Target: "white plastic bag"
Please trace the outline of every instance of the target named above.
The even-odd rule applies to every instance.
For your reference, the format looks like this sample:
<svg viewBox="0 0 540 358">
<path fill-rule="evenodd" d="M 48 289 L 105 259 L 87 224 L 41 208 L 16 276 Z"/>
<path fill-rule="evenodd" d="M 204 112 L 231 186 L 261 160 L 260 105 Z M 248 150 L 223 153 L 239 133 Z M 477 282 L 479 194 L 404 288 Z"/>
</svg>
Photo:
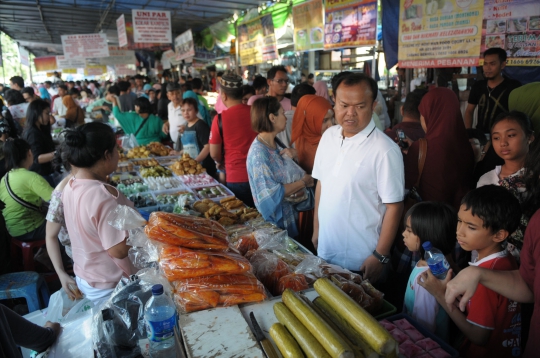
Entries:
<svg viewBox="0 0 540 358">
<path fill-rule="evenodd" d="M 53 322 L 58 322 L 62 324 L 72 321 L 90 312 L 94 305 L 89 299 L 85 298 L 77 300 L 70 300 L 64 290 L 60 288 L 60 290 L 51 295 L 46 315 L 46 320 Z"/>
<path fill-rule="evenodd" d="M 62 323 L 62 331 L 58 338 L 51 348 L 48 358 L 60 358 L 83 357 L 94 357 L 92 334 L 93 315 L 91 308 L 82 315 L 78 315 L 75 319 Z"/>
</svg>

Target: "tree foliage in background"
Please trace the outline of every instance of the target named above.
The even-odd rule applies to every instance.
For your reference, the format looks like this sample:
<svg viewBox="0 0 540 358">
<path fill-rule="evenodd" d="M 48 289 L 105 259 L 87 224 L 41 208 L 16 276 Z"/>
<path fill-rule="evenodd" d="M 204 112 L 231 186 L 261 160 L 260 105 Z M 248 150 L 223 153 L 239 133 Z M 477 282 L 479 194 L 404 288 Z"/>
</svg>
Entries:
<svg viewBox="0 0 540 358">
<path fill-rule="evenodd" d="M 25 79 L 25 83 L 30 81 L 30 74 L 28 66 L 21 65 L 19 57 L 18 46 L 16 42 L 11 37 L 0 31 L 0 38 L 2 51 L 3 67 L 0 65 L 0 83 L 5 83 L 9 85 L 9 78 L 16 76 L 21 76 Z M 34 56 L 30 52 L 30 58 L 29 60 L 31 64 L 33 73 L 36 73 L 35 67 L 33 62 Z"/>
</svg>

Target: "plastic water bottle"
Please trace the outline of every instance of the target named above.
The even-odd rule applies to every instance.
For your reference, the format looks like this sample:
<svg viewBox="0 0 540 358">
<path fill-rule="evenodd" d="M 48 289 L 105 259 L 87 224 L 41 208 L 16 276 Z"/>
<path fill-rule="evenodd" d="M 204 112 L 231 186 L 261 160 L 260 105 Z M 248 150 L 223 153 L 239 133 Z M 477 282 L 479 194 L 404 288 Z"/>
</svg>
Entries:
<svg viewBox="0 0 540 358">
<path fill-rule="evenodd" d="M 145 306 L 145 319 L 147 334 L 150 345 L 150 356 L 154 358 L 169 357 L 176 357 L 175 347 L 174 330 L 176 322 L 176 310 L 174 305 L 170 298 L 163 294 L 163 285 L 157 284 L 152 287 L 152 292 L 153 296 L 148 301 Z"/>
<path fill-rule="evenodd" d="M 428 241 L 422 244 L 425 251 L 424 259 L 426 260 L 429 267 L 431 271 L 434 276 L 441 280 L 445 279 L 448 271 L 450 267 L 443 253 L 438 249 L 432 246 L 431 242 Z"/>
</svg>

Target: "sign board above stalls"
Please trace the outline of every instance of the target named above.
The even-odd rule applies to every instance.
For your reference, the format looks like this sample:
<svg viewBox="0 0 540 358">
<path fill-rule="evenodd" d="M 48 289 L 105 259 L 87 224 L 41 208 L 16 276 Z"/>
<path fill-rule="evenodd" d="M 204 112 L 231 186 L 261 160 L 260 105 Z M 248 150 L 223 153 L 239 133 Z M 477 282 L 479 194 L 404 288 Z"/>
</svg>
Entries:
<svg viewBox="0 0 540 358">
<path fill-rule="evenodd" d="M 169 69 L 173 66 L 174 66 L 178 65 L 181 61 L 182 60 L 178 61 L 176 59 L 177 54 L 172 50 L 166 50 L 168 51 L 164 51 L 161 58 L 161 62 L 164 70 Z"/>
<path fill-rule="evenodd" d="M 29 53 L 24 47 L 20 46 L 18 47 L 19 53 L 19 60 L 22 65 L 29 66 Z"/>
<path fill-rule="evenodd" d="M 56 61 L 58 70 L 59 69 L 69 69 L 84 68 L 86 67 L 86 63 L 85 59 L 77 58 L 68 58 L 65 56 L 56 56 Z"/>
<path fill-rule="evenodd" d="M 400 0 L 399 39 L 398 65 L 402 68 L 420 68 L 467 67 L 478 66 L 479 61 L 482 20 L 484 2 L 480 0 L 476 1 L 466 0 L 451 1 L 439 0 Z"/>
<path fill-rule="evenodd" d="M 262 26 L 260 18 L 257 18 L 238 26 L 238 30 L 239 52 L 240 62 L 242 66 L 261 64 L 263 61 L 262 49 L 264 44 Z"/>
<path fill-rule="evenodd" d="M 133 76 L 137 74 L 136 69 L 134 65 L 115 65 L 115 72 L 117 76 Z"/>
<path fill-rule="evenodd" d="M 324 12 L 322 0 L 312 0 L 295 6 L 292 8 L 292 12 L 294 27 L 294 39 L 295 51 L 322 50 L 324 47 Z"/>
<path fill-rule="evenodd" d="M 110 57 L 92 58 L 86 60 L 88 65 L 123 65 L 136 64 L 136 60 L 135 51 L 129 50 L 114 46 L 108 46 Z"/>
<path fill-rule="evenodd" d="M 134 40 L 135 43 L 164 43 L 168 44 L 172 43 L 171 20 L 170 11 L 137 10 L 133 8 L 132 13 Z"/>
<path fill-rule="evenodd" d="M 193 37 L 191 28 L 175 38 L 174 44 L 176 55 L 176 61 L 180 61 L 195 56 L 195 51 Z"/>
<path fill-rule="evenodd" d="M 97 33 L 95 34 L 65 35 L 61 35 L 64 57 L 72 59 L 77 58 L 81 59 L 103 57 L 108 57 L 109 55 L 106 33 Z"/>
<path fill-rule="evenodd" d="M 118 36 L 119 47 L 123 47 L 128 45 L 128 42 L 126 30 L 126 24 L 124 14 L 122 14 L 116 21 Z"/>
<path fill-rule="evenodd" d="M 360 1 L 354 0 L 328 0 L 325 9 L 325 18 L 324 47 L 326 50 L 350 47 L 373 46 L 376 44 L 377 17 L 377 1 L 369 0 L 364 0 Z"/>
<path fill-rule="evenodd" d="M 493 47 L 499 47 L 505 49 L 508 55 L 507 62 L 507 66 L 540 66 L 540 5 L 538 0 L 507 0 L 503 2 L 495 0 L 485 0 L 484 7 L 484 18 L 482 26 L 481 54 L 487 49 Z"/>
<path fill-rule="evenodd" d="M 54 71 L 58 69 L 56 58 L 56 56 L 48 56 L 46 57 L 42 57 L 34 58 L 34 62 L 35 68 L 37 72 L 41 72 Z"/>
<path fill-rule="evenodd" d="M 87 66 L 84 70 L 84 75 L 87 76 L 100 76 L 107 72 L 107 67 L 105 66 Z"/>
<path fill-rule="evenodd" d="M 271 13 L 260 18 L 263 34 L 263 39 L 264 45 L 262 49 L 263 62 L 274 60 L 278 58 L 277 44 L 273 20 Z"/>
</svg>

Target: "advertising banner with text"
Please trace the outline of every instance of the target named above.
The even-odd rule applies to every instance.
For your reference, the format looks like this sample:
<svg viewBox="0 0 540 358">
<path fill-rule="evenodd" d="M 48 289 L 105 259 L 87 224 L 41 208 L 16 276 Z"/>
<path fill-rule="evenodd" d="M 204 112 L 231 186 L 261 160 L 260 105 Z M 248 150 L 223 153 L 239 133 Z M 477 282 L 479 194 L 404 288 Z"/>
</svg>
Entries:
<svg viewBox="0 0 540 358">
<path fill-rule="evenodd" d="M 94 58 L 90 58 L 86 60 L 87 65 L 108 65 L 110 66 L 120 64 L 131 64 L 135 65 L 137 61 L 135 54 L 135 51 L 129 50 L 122 48 L 114 46 L 109 46 L 109 57 Z"/>
<path fill-rule="evenodd" d="M 56 56 L 56 61 L 58 70 L 59 69 L 69 69 L 84 68 L 86 67 L 86 63 L 85 59 L 75 58 L 77 59 L 69 58 L 65 57 L 67 56 Z"/>
<path fill-rule="evenodd" d="M 77 58 L 84 59 L 88 58 L 107 57 L 109 56 L 109 54 L 106 34 L 102 33 L 98 33 L 94 34 L 66 35 L 61 36 L 64 57 L 72 59 Z"/>
<path fill-rule="evenodd" d="M 354 1 L 356 0 L 328 0 L 326 4 L 325 11 L 324 47 L 326 50 L 350 47 L 371 46 L 376 45 L 377 19 L 377 2 L 372 0 Z"/>
<path fill-rule="evenodd" d="M 294 27 L 294 39 L 295 51 L 322 50 L 324 47 L 324 13 L 322 0 L 313 0 L 295 6 L 292 8 L 292 12 Z"/>
<path fill-rule="evenodd" d="M 134 38 L 134 43 L 172 43 L 170 11 L 134 10 L 133 8 L 132 13 L 132 18 Z"/>
<path fill-rule="evenodd" d="M 507 66 L 540 66 L 540 2 L 537 0 L 506 0 L 503 2 L 499 0 L 485 0 L 484 11 L 484 19 L 482 29 L 481 51 L 482 53 L 487 49 L 493 47 L 497 47 L 505 49 L 507 53 Z"/>
<path fill-rule="evenodd" d="M 263 62 L 262 50 L 264 45 L 262 24 L 259 17 L 244 24 L 238 26 L 239 48 L 239 53 L 241 65 L 243 66 L 259 64 Z"/>
<path fill-rule="evenodd" d="M 398 64 L 400 68 L 421 68 L 466 67 L 477 66 L 479 62 L 482 22 L 484 7 L 484 0 L 400 0 L 400 16 Z"/>
<path fill-rule="evenodd" d="M 124 14 L 122 14 L 116 21 L 118 36 L 119 47 L 123 47 L 128 45 L 128 42 L 126 30 L 126 26 Z"/>
</svg>

